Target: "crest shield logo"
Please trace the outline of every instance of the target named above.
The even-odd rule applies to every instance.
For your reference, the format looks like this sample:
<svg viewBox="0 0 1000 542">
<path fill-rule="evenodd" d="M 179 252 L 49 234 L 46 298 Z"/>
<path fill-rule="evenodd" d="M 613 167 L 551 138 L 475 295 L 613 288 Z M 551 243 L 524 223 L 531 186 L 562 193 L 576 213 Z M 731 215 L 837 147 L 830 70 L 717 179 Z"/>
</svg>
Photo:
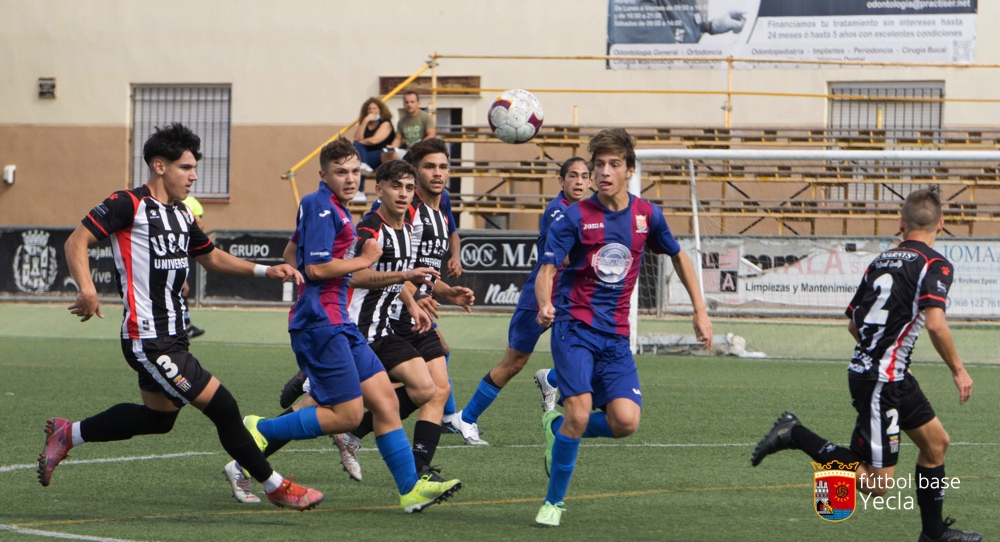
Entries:
<svg viewBox="0 0 1000 542">
<path fill-rule="evenodd" d="M 635 218 L 636 229 L 636 233 L 644 234 L 642 233 L 648 233 L 647 221 L 645 215 L 637 215 Z"/>
<path fill-rule="evenodd" d="M 31 294 L 39 294 L 47 292 L 54 283 L 58 273 L 58 263 L 56 249 L 48 245 L 49 233 L 42 230 L 29 230 L 22 233 L 23 244 L 19 246 L 14 256 L 13 265 L 15 284 L 20 291 Z"/>
<path fill-rule="evenodd" d="M 835 460 L 826 464 L 812 463 L 814 470 L 814 510 L 819 517 L 827 521 L 836 522 L 847 520 L 854 512 L 856 504 L 856 470 L 859 463 L 845 464 Z"/>
</svg>

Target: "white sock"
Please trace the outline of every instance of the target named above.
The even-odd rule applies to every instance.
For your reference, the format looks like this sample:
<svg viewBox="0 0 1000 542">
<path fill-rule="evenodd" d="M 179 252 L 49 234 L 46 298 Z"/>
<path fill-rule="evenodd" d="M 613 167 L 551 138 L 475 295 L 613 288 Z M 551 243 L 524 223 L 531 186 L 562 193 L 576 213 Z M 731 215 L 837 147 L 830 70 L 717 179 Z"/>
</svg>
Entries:
<svg viewBox="0 0 1000 542">
<path fill-rule="evenodd" d="M 271 476 L 266 480 L 263 483 L 264 488 L 266 493 L 271 493 L 275 491 L 280 488 L 284 480 L 281 474 L 280 475 L 277 471 L 273 471 Z"/>
<path fill-rule="evenodd" d="M 72 444 L 74 447 L 85 443 L 81 435 L 80 422 L 75 422 L 71 424 L 71 428 L 70 432 L 71 434 Z"/>
</svg>

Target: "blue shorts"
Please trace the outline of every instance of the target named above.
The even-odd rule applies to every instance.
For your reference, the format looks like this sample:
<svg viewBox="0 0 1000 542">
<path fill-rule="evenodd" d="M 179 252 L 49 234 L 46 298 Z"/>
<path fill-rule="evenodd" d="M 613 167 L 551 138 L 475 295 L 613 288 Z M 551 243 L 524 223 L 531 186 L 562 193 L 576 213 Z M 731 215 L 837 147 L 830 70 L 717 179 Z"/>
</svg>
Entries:
<svg viewBox="0 0 1000 542">
<path fill-rule="evenodd" d="M 548 329 L 539 326 L 536 320 L 538 314 L 538 310 L 516 309 L 510 321 L 508 331 L 508 346 L 523 353 L 532 353 L 540 337 Z"/>
<path fill-rule="evenodd" d="M 299 367 L 310 380 L 310 394 L 317 404 L 326 406 L 340 404 L 362 396 L 360 384 L 384 369 L 355 324 L 337 324 L 307 329 L 290 331 L 291 343 Z"/>
<path fill-rule="evenodd" d="M 593 408 L 603 408 L 614 399 L 623 398 L 630 399 L 641 407 L 642 401 L 638 374 L 631 351 L 628 337 L 598 331 L 580 322 L 568 320 L 554 322 L 552 329 L 551 346 L 560 394 L 560 405 L 565 397 L 591 393 Z"/>
</svg>

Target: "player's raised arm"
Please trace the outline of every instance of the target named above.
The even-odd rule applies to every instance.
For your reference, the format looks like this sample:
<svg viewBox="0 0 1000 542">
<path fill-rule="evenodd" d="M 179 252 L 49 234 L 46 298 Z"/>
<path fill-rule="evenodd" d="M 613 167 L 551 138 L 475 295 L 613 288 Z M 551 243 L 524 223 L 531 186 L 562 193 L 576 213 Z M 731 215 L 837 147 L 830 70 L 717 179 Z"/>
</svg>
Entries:
<svg viewBox="0 0 1000 542">
<path fill-rule="evenodd" d="M 353 258 L 345 259 L 334 258 L 324 263 L 318 264 L 309 264 L 305 266 L 306 275 L 312 280 L 326 280 L 341 277 L 370 267 L 381 258 L 382 250 L 372 238 L 364 243 L 359 254 Z"/>
<path fill-rule="evenodd" d="M 468 288 L 460 286 L 450 286 L 439 280 L 434 285 L 433 293 L 435 297 L 442 299 L 447 302 L 463 308 L 467 312 L 471 313 L 471 308 L 474 303 L 475 298 L 472 290 Z"/>
<path fill-rule="evenodd" d="M 296 284 L 301 284 L 303 280 L 302 275 L 293 267 L 287 264 L 281 264 L 269 267 L 247 261 L 236 257 L 222 250 L 211 250 L 213 251 L 194 257 L 208 271 L 237 276 L 253 276 L 285 281 L 294 280 Z"/>
<path fill-rule="evenodd" d="M 440 277 L 440 273 L 436 270 L 424 267 L 402 271 L 394 271 L 390 272 L 378 271 L 368 268 L 354 272 L 350 284 L 354 288 L 376 289 L 405 282 L 411 282 L 415 284 L 430 283 L 435 279 Z"/>
</svg>

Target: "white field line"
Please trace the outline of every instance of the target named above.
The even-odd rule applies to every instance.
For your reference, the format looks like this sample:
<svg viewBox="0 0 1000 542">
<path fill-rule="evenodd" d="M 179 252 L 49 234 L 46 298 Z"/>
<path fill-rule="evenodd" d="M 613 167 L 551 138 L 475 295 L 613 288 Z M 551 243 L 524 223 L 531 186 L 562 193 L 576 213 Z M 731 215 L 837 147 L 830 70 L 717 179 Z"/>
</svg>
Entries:
<svg viewBox="0 0 1000 542">
<path fill-rule="evenodd" d="M 46 531 L 22 528 L 8 525 L 0 524 L 0 531 L 6 531 L 13 532 L 18 534 L 61 539 L 81 540 L 99 542 L 135 542 L 130 540 L 110 538 L 94 536 L 79 535 L 50 531 Z"/>
<path fill-rule="evenodd" d="M 582 448 L 728 448 L 753 447 L 757 443 L 638 443 L 614 442 L 606 443 L 581 444 Z M 152 460 L 182 458 L 186 457 L 224 455 L 222 452 L 187 452 L 183 453 L 83 460 L 69 460 L 61 462 L 59 466 L 110 463 L 119 463 Z M 33 470 L 37 468 L 37 463 L 0 466 L 0 473 L 4 473 L 22 470 Z M 302 449 L 291 449 L 281 450 L 281 453 L 335 453 L 336 449 L 332 448 Z M 949 446 L 990 447 L 1000 446 L 1000 443 L 987 443 L 953 442 Z M 489 446 L 493 448 L 543 448 L 544 444 L 524 444 L 519 445 Z M 466 445 L 447 445 L 438 447 L 438 449 L 462 449 L 473 450 L 478 448 Z M 377 452 L 377 448 L 360 448 L 358 452 Z M 913 446 L 911 442 L 903 442 L 903 446 Z"/>
<path fill-rule="evenodd" d="M 140 461 L 166 459 L 198 456 L 219 455 L 221 452 L 186 452 L 172 454 L 137 456 L 129 457 L 109 458 L 82 460 L 67 460 L 60 463 L 60 466 L 86 464 L 113 463 L 119 463 Z M 0 466 L 0 473 L 4 473 L 19 470 L 35 469 L 39 466 L 37 464 L 24 464 L 18 465 Z"/>
</svg>

